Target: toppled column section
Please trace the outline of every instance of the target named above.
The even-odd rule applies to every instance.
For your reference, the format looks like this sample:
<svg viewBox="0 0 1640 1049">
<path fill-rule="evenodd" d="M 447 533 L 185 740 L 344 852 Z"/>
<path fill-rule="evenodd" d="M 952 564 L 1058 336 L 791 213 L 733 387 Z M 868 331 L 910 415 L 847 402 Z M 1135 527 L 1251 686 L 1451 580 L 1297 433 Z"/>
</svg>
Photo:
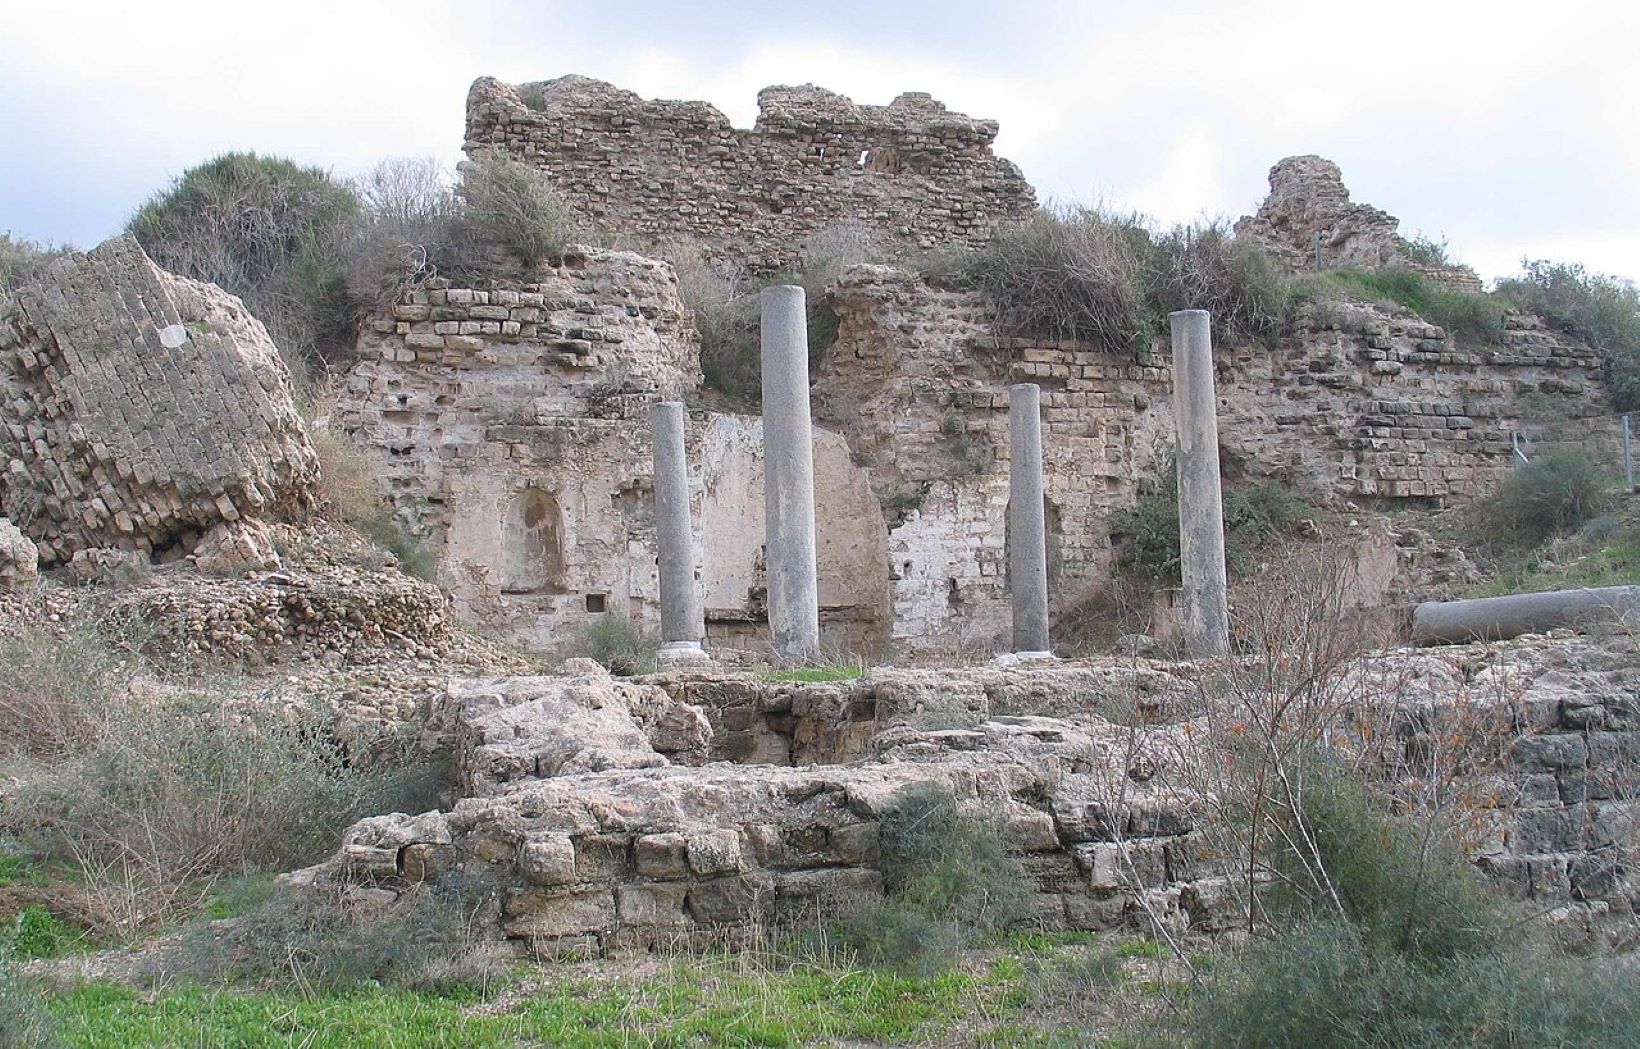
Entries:
<svg viewBox="0 0 1640 1049">
<path fill-rule="evenodd" d="M 187 554 L 212 527 L 285 514 L 306 505 L 317 477 L 317 460 L 293 400 L 290 376 L 266 330 L 237 299 L 216 287 L 172 275 L 158 268 L 132 239 L 123 237 L 52 262 L 43 277 L 0 302 L 0 509 L 36 542 L 42 565 L 65 563 L 79 550 L 111 547 L 144 553 Z"/>
<path fill-rule="evenodd" d="M 1418 604 L 1413 615 L 1413 642 L 1423 644 L 1460 643 L 1509 639 L 1517 636 L 1604 621 L 1640 622 L 1640 586 L 1617 586 L 1611 587 L 1516 594 L 1487 598 Z"/>
</svg>

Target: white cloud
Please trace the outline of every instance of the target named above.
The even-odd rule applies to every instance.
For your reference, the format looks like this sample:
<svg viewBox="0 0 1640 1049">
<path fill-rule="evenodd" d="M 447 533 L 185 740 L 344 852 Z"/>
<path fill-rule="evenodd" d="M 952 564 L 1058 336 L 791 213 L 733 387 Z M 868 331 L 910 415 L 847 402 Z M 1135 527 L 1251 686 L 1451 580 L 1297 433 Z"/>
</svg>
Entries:
<svg viewBox="0 0 1640 1049">
<path fill-rule="evenodd" d="M 683 29 L 648 30 L 668 8 L 512 3 L 453 5 L 423 0 L 294 0 L 255 6 L 179 0 L 169 3 L 32 3 L 8 12 L 0 47 L 0 121 L 16 128 L 0 183 L 0 225 L 41 237 L 102 236 L 168 177 L 224 148 L 256 148 L 353 173 L 382 155 L 431 153 L 448 162 L 459 156 L 465 89 L 485 72 L 518 81 L 584 71 L 653 97 L 705 98 L 742 126 L 754 119 L 757 89 L 772 83 L 812 82 L 878 104 L 905 90 L 927 90 L 955 109 L 1000 120 L 999 152 L 1019 162 L 1044 198 L 1081 199 L 1152 211 L 1163 221 L 1250 210 L 1264 193 L 1263 174 L 1282 155 L 1316 151 L 1339 161 L 1357 198 L 1400 215 L 1408 228 L 1447 232 L 1456 251 L 1485 271 L 1509 270 L 1520 253 L 1595 252 L 1600 267 L 1640 275 L 1640 84 L 1628 53 L 1640 32 L 1640 6 L 1609 0 L 1561 0 L 1557 5 L 1386 0 L 1367 8 L 1291 0 L 1063 3 L 1016 0 L 1006 38 L 951 50 L 949 26 L 965 18 L 965 0 L 926 5 L 928 33 L 898 4 L 893 26 L 841 17 L 801 33 L 742 5 L 702 6 Z"/>
</svg>

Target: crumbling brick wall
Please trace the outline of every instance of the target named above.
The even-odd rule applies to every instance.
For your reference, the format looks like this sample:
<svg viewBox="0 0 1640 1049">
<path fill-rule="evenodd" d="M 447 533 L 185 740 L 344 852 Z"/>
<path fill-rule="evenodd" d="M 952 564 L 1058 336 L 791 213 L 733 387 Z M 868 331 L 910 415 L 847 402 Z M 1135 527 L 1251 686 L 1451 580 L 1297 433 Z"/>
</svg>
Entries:
<svg viewBox="0 0 1640 1049">
<path fill-rule="evenodd" d="M 874 266 L 850 269 L 830 299 L 841 320 L 838 339 L 820 363 L 814 388 L 816 419 L 842 433 L 870 475 L 889 524 L 889 569 L 896 641 L 919 650 L 991 643 L 1007 631 L 1006 548 L 1008 386 L 1019 381 L 1041 384 L 1050 578 L 1057 611 L 1064 611 L 1112 574 L 1111 514 L 1134 503 L 1143 483 L 1165 470 L 1174 432 L 1166 340 L 1140 355 L 1087 342 L 998 337 L 990 308 L 981 293 L 934 287 L 907 271 Z M 1220 345 L 1217 349 L 1221 446 L 1228 476 L 1275 477 L 1318 500 L 1345 499 L 1392 505 L 1422 505 L 1484 494 L 1511 463 L 1511 433 L 1580 440 L 1608 425 L 1599 353 L 1523 314 L 1510 314 L 1501 345 L 1482 351 L 1459 346 L 1448 333 L 1401 310 L 1357 304 L 1310 312 L 1277 344 Z"/>
<path fill-rule="evenodd" d="M 290 512 L 306 505 L 317 477 L 317 460 L 294 402 L 290 377 L 263 325 L 234 297 L 216 287 L 169 274 L 157 267 L 131 238 L 118 238 L 88 253 L 66 255 L 0 307 L 0 510 L 36 542 L 44 566 L 68 561 L 77 551 L 102 548 L 182 556 L 216 525 Z"/>
<path fill-rule="evenodd" d="M 610 232 L 654 240 L 683 236 L 701 241 L 712 253 L 765 273 L 790 266 L 804 253 L 804 239 L 842 223 L 867 228 L 885 251 L 979 246 L 997 225 L 1019 220 L 1035 208 L 1034 190 L 1014 165 L 991 152 L 998 124 L 949 111 L 924 93 L 904 93 L 887 106 L 860 105 L 814 86 L 765 88 L 759 95 L 760 116 L 752 130 L 738 129 L 707 102 L 652 101 L 584 76 L 512 86 L 487 77 L 474 82 L 468 97 L 465 147 L 470 156 L 495 149 L 538 167 L 587 219 Z"/>
</svg>

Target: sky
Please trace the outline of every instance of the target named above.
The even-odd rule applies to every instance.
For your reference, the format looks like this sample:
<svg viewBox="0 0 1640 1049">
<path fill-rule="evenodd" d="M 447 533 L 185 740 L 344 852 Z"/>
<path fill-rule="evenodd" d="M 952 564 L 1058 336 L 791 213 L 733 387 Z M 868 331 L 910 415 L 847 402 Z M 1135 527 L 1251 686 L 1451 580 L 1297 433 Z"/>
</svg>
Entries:
<svg viewBox="0 0 1640 1049">
<path fill-rule="evenodd" d="M 1163 224 L 1250 213 L 1266 193 L 1268 168 L 1285 155 L 1316 152 L 1340 164 L 1353 198 L 1399 216 L 1403 233 L 1443 240 L 1486 278 L 1515 273 L 1523 257 L 1581 262 L 1593 271 L 1640 277 L 1640 5 L 1632 0 L 1433 0 L 1338 3 L 1327 0 L 1129 0 L 762 3 L 525 2 L 144 0 L 0 0 L 0 230 L 37 241 L 88 247 L 117 232 L 140 203 L 191 166 L 227 150 L 258 150 L 356 176 L 385 156 L 433 156 L 452 167 L 460 158 L 466 88 L 481 74 L 516 83 L 581 72 L 650 97 L 709 100 L 741 127 L 756 119 L 756 91 L 770 84 L 815 83 L 865 103 L 884 104 L 904 90 L 928 91 L 955 110 L 1001 121 L 996 151 L 1019 164 L 1044 201 L 1097 203 L 1147 213 Z"/>
</svg>

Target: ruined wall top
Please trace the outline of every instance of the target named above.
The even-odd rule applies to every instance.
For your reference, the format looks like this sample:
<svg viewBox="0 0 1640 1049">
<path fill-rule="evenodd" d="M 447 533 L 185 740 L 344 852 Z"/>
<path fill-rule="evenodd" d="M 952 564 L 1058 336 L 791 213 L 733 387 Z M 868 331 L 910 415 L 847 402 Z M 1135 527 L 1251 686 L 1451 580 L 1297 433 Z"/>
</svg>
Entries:
<svg viewBox="0 0 1640 1049">
<path fill-rule="evenodd" d="M 1254 216 L 1243 217 L 1235 226 L 1236 233 L 1254 238 L 1278 259 L 1293 269 L 1364 268 L 1392 265 L 1415 269 L 1443 286 L 1475 291 L 1482 287 L 1478 276 L 1467 267 L 1430 265 L 1413 258 L 1408 241 L 1399 235 L 1399 220 L 1381 209 L 1352 201 L 1337 164 L 1315 154 L 1286 157 L 1273 166 L 1268 177 L 1270 192 Z"/>
<path fill-rule="evenodd" d="M 496 149 L 538 167 L 584 216 L 609 232 L 653 240 L 681 237 L 699 240 L 712 254 L 767 271 L 794 265 L 805 253 L 805 240 L 837 224 L 868 227 L 886 249 L 924 250 L 939 246 L 978 246 L 996 226 L 1020 220 L 1035 208 L 1035 193 L 1016 166 L 991 151 L 998 124 L 953 112 L 924 93 L 904 93 L 886 106 L 862 105 L 813 85 L 768 87 L 759 93 L 760 113 L 752 130 L 734 128 L 722 113 L 708 103 L 652 100 L 584 76 L 515 85 L 481 77 L 469 90 L 465 150 L 472 156 Z"/>
</svg>

